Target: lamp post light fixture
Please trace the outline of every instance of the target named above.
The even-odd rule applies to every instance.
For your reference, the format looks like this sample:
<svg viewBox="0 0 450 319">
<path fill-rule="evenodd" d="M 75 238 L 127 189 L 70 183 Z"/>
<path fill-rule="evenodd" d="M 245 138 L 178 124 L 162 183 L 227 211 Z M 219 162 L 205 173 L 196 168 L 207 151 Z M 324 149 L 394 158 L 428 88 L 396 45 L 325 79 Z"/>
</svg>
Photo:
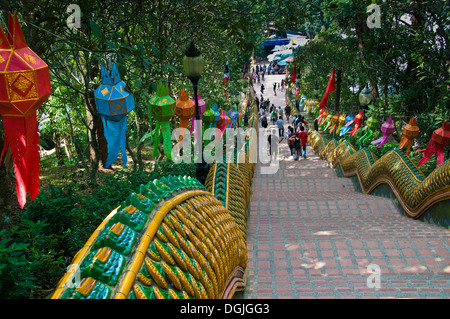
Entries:
<svg viewBox="0 0 450 319">
<path fill-rule="evenodd" d="M 369 104 L 372 100 L 372 95 L 371 91 L 368 86 L 364 86 L 366 87 L 360 92 L 359 97 L 359 101 L 361 105 L 363 110 L 363 115 L 368 110 L 368 106 Z M 361 122 L 361 126 L 363 123 L 364 122 Z M 364 117 L 363 120 L 361 121 L 364 121 Z"/>
<path fill-rule="evenodd" d="M 367 106 L 372 100 L 372 94 L 370 89 L 367 86 L 360 92 L 359 97 L 359 101 L 361 105 L 363 108 L 364 110 Z"/>
<path fill-rule="evenodd" d="M 195 46 L 193 42 L 191 42 L 189 47 L 186 52 L 183 58 L 183 69 L 186 75 L 191 81 L 193 85 L 194 94 L 195 110 L 195 135 L 198 139 L 195 143 L 198 154 L 201 158 L 201 161 L 196 159 L 196 177 L 203 185 L 205 182 L 208 171 L 208 164 L 204 160 L 203 156 L 202 133 L 202 125 L 200 117 L 198 98 L 198 83 L 204 69 L 204 59 L 201 54 L 201 53 Z"/>
</svg>

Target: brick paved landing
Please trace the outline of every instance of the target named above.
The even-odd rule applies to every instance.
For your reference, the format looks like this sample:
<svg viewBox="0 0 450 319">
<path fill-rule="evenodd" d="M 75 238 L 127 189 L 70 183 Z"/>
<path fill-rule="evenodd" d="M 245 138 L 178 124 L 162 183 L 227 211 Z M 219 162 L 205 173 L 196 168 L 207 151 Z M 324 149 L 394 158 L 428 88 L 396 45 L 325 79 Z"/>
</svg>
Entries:
<svg viewBox="0 0 450 319">
<path fill-rule="evenodd" d="M 248 220 L 248 271 L 247 286 L 242 298 L 442 298 L 450 298 L 450 231 L 411 219 L 401 215 L 389 199 L 356 193 L 350 179 L 341 178 L 307 147 L 308 159 L 295 162 L 287 156 L 289 151 L 285 142 L 281 147 L 280 169 L 275 175 L 260 175 L 260 163 L 256 169 Z M 372 272 L 367 269 L 368 264 L 377 264 L 380 268 L 380 288 L 368 288 L 367 281 Z M 368 282 L 375 283 L 375 279 Z"/>
</svg>

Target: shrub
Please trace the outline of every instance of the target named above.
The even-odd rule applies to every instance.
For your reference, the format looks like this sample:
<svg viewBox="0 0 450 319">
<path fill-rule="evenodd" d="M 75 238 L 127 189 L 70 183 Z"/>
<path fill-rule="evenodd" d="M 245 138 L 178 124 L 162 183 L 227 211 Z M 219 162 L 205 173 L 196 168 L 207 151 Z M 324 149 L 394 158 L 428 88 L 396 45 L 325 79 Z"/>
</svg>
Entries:
<svg viewBox="0 0 450 319">
<path fill-rule="evenodd" d="M 152 171 L 129 171 L 122 169 L 110 174 L 99 177 L 98 185 L 95 189 L 83 177 L 81 172 L 71 174 L 72 181 L 59 185 L 49 183 L 45 190 L 43 189 L 33 202 L 27 204 L 24 211 L 16 214 L 12 213 L 7 217 L 9 230 L 0 230 L 0 298 L 42 298 L 49 294 L 64 273 L 72 258 L 83 246 L 87 240 L 105 217 L 133 192 L 137 191 L 140 185 L 166 175 L 187 175 L 195 178 L 195 164 L 175 164 L 169 160 L 156 162 Z"/>
</svg>

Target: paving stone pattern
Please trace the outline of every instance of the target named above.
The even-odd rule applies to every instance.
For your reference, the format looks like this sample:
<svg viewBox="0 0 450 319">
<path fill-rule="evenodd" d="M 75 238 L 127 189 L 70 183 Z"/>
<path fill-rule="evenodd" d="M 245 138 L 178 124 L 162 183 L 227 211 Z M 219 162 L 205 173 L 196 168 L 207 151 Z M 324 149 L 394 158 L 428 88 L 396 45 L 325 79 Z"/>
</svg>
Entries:
<svg viewBox="0 0 450 319">
<path fill-rule="evenodd" d="M 248 258 L 247 286 L 242 296 L 247 299 L 264 298 L 340 298 L 450 298 L 450 231 L 438 226 L 431 225 L 403 216 L 389 199 L 356 192 L 349 178 L 338 177 L 334 170 L 312 153 L 311 146 L 307 148 L 308 159 L 293 161 L 285 141 L 280 144 L 279 170 L 276 174 L 262 175 L 260 168 L 265 164 L 257 164 L 253 185 L 247 228 Z M 369 285 L 376 282 L 376 267 L 368 265 L 379 265 L 379 288 Z M 266 82 L 271 78 L 266 76 Z"/>
</svg>

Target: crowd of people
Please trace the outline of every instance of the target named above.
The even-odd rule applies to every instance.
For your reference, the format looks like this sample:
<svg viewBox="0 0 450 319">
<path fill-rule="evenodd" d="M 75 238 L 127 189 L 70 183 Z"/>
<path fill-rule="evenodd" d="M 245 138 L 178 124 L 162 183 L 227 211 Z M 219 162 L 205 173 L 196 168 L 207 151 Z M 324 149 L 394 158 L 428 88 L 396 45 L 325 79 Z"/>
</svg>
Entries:
<svg viewBox="0 0 450 319">
<path fill-rule="evenodd" d="M 277 156 L 276 152 L 278 147 L 272 151 L 272 146 L 279 142 L 279 147 L 283 147 L 283 145 L 287 145 L 293 160 L 298 160 L 302 157 L 307 160 L 306 150 L 307 142 L 307 137 L 309 133 L 309 127 L 308 123 L 303 116 L 296 114 L 289 105 L 284 107 L 271 103 L 270 98 L 264 98 L 264 93 L 266 89 L 263 82 L 265 74 L 275 74 L 281 67 L 275 62 L 268 65 L 262 64 L 252 68 L 253 77 L 260 86 L 260 97 L 256 96 L 255 100 L 258 110 L 259 120 L 263 129 L 270 129 L 268 136 L 269 149 L 269 156 Z M 283 78 L 279 83 L 275 81 L 272 85 L 273 95 L 277 97 L 277 92 L 284 92 L 287 84 Z M 272 133 L 272 128 L 276 133 L 275 126 L 279 134 Z M 269 122 L 273 127 L 269 128 Z M 288 128 L 285 130 L 286 124 Z"/>
<path fill-rule="evenodd" d="M 278 65 L 277 61 L 273 61 L 275 62 L 271 62 L 267 65 L 265 64 L 261 65 L 257 65 L 251 69 L 251 71 L 254 77 L 254 79 L 258 81 L 259 84 L 262 79 L 264 82 L 264 75 L 266 74 L 270 75 L 271 74 L 284 74 L 284 70 L 283 66 L 279 65 Z"/>
<path fill-rule="evenodd" d="M 260 98 L 255 97 L 255 101 L 259 111 L 259 118 L 261 125 L 264 129 L 267 129 L 270 121 L 271 125 L 277 126 L 278 134 L 276 137 L 276 141 L 282 143 L 286 141 L 288 147 L 291 155 L 294 160 L 300 159 L 300 157 L 307 158 L 306 151 L 308 131 L 308 122 L 303 116 L 294 114 L 292 117 L 292 108 L 288 105 L 283 108 L 280 106 L 275 106 L 268 98 L 264 99 L 263 95 L 261 94 Z M 271 143 L 274 138 L 273 134 L 269 133 L 268 137 L 269 149 L 269 154 L 272 155 L 272 145 Z M 285 125 L 288 124 L 287 130 L 285 132 Z"/>
</svg>

